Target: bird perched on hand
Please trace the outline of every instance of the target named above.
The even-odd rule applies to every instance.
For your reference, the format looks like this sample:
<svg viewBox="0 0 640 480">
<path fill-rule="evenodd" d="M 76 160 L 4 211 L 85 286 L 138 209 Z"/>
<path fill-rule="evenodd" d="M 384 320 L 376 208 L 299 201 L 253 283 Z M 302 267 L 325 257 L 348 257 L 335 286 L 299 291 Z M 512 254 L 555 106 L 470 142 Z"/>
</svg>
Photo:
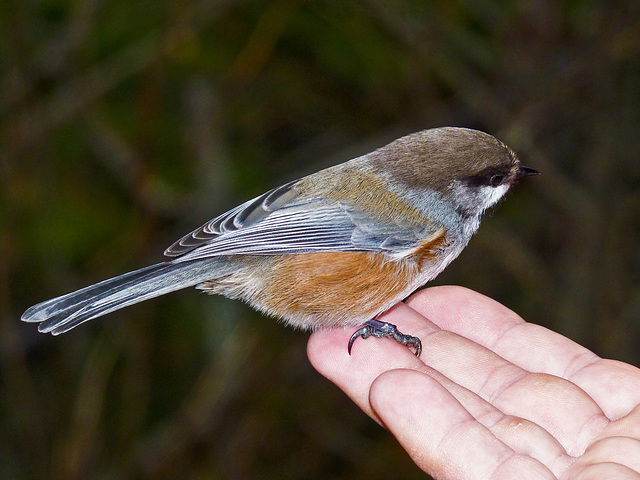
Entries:
<svg viewBox="0 0 640 480">
<path fill-rule="evenodd" d="M 22 314 L 22 321 L 39 323 L 39 332 L 63 333 L 80 324 L 123 307 L 194 285 L 200 290 L 246 301 L 250 305 L 295 327 L 312 330 L 342 326 L 363 326 L 352 335 L 348 351 L 357 337 L 390 337 L 421 352 L 420 339 L 399 332 L 395 326 L 379 321 L 377 317 L 437 275 L 461 252 L 478 228 L 482 215 L 521 177 L 538 173 L 521 165 L 514 152 L 490 134 L 464 128 L 445 127 L 421 131 L 396 140 L 368 154 L 287 183 L 222 214 L 175 242 L 165 251 L 168 261 L 137 270 L 35 305 Z"/>
</svg>

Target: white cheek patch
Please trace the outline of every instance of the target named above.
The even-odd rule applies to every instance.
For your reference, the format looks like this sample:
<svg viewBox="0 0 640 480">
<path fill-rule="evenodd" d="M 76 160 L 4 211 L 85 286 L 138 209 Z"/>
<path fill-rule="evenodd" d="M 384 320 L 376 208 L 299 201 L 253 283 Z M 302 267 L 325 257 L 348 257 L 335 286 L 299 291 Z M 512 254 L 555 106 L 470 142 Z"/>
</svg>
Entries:
<svg viewBox="0 0 640 480">
<path fill-rule="evenodd" d="M 484 209 L 487 209 L 493 205 L 504 196 L 508 189 L 508 185 L 501 185 L 497 187 L 485 186 L 481 187 L 480 196 L 484 204 Z"/>
<path fill-rule="evenodd" d="M 454 182 L 451 186 L 451 191 L 455 204 L 460 208 L 469 213 L 479 215 L 498 201 L 507 191 L 509 187 L 506 183 L 497 187 L 487 186 L 475 187 L 471 187 L 460 182 Z"/>
</svg>

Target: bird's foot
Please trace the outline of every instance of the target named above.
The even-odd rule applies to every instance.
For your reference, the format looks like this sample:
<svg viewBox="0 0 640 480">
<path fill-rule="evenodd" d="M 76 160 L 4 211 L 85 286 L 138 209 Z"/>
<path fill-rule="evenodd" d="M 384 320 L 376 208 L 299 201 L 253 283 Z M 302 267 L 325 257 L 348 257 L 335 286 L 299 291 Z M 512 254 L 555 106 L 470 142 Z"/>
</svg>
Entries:
<svg viewBox="0 0 640 480">
<path fill-rule="evenodd" d="M 398 330 L 397 326 L 389 323 L 380 321 L 375 319 L 371 319 L 364 323 L 364 325 L 353 334 L 350 339 L 348 345 L 348 353 L 351 354 L 352 345 L 359 336 L 365 339 L 371 336 L 378 338 L 393 338 L 399 343 L 406 346 L 413 347 L 415 350 L 415 355 L 419 357 L 422 349 L 420 338 L 404 334 Z"/>
</svg>

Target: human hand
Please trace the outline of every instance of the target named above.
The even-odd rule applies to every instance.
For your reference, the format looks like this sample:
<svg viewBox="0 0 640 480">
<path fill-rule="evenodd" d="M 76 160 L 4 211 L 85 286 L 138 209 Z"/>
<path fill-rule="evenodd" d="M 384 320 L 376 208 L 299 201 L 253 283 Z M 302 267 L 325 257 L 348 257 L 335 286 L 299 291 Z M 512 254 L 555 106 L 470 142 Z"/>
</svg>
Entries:
<svg viewBox="0 0 640 480">
<path fill-rule="evenodd" d="M 628 364 L 601 358 L 565 337 L 538 325 L 527 323 L 504 306 L 478 293 L 459 287 L 434 287 L 423 290 L 385 314 L 380 319 L 398 325 L 399 329 L 422 338 L 423 354 L 417 359 L 411 350 L 392 341 L 381 339 L 357 340 L 349 357 L 346 346 L 352 331 L 348 329 L 319 330 L 309 339 L 308 356 L 314 367 L 348 394 L 360 408 L 390 431 L 420 468 L 437 479 L 563 479 L 640 479 L 640 370 Z"/>
</svg>

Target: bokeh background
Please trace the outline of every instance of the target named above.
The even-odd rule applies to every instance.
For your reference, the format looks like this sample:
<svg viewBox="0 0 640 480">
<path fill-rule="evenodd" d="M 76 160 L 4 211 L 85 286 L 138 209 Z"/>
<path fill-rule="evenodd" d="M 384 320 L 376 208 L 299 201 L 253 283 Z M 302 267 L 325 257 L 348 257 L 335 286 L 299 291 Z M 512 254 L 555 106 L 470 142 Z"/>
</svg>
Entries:
<svg viewBox="0 0 640 480">
<path fill-rule="evenodd" d="M 358 410 L 343 394 L 310 367 L 305 354 L 307 334 L 286 329 L 237 302 L 186 291 L 129 308 L 54 339 L 17 320 L 29 305 L 114 275 L 160 261 L 165 246 L 213 216 L 280 183 L 372 150 L 408 132 L 443 125 L 467 126 L 490 132 L 513 147 L 525 163 L 543 174 L 520 185 L 488 217 L 468 248 L 435 283 L 463 284 L 499 300 L 530 321 L 546 325 L 605 356 L 640 364 L 640 1 L 456 0 L 253 1 L 243 0 L 9 0 L 0 7 L 0 477 L 8 479 L 425 478 L 391 436 Z"/>
</svg>

